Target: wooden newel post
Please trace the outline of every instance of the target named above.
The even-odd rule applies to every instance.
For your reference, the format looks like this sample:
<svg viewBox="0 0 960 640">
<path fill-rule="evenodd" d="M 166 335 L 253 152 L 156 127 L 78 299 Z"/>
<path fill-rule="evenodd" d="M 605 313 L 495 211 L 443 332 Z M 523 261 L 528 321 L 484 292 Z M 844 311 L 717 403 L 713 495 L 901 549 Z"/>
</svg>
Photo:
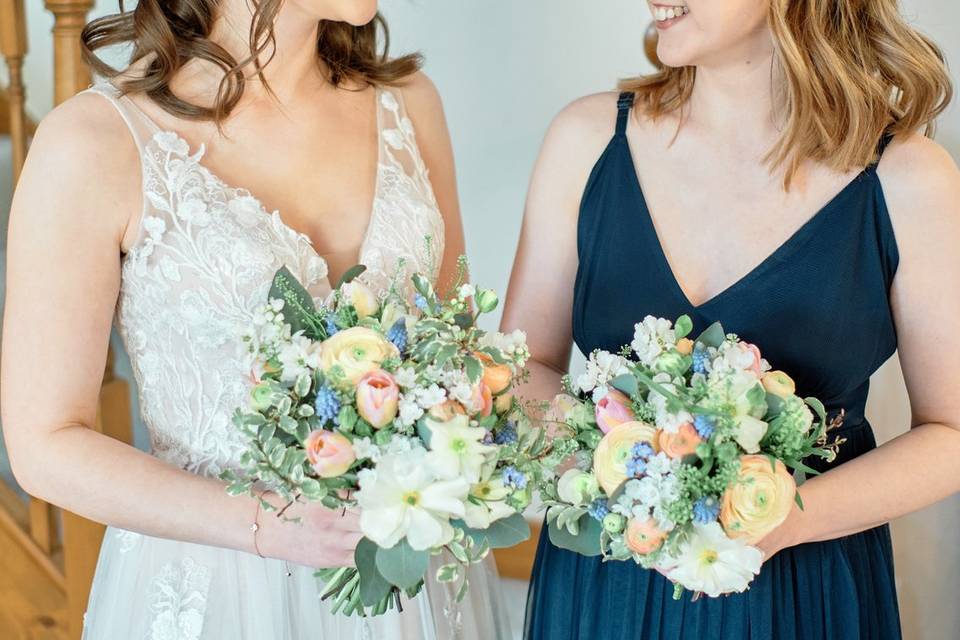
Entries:
<svg viewBox="0 0 960 640">
<path fill-rule="evenodd" d="M 24 58 L 27 53 L 28 47 L 24 4 L 23 0 L 0 0 L 0 53 L 4 57 L 8 71 L 9 81 L 7 92 L 9 107 L 9 121 L 12 150 L 13 184 L 17 182 L 25 160 L 27 145 L 27 125 L 25 111 L 25 91 L 22 72 Z"/>
<path fill-rule="evenodd" d="M 90 72 L 82 60 L 80 44 L 80 34 L 87 20 L 87 15 L 93 6 L 93 0 L 45 0 L 45 7 L 54 14 L 55 21 L 53 29 L 55 78 L 54 97 L 55 104 L 59 104 L 90 84 Z"/>
</svg>

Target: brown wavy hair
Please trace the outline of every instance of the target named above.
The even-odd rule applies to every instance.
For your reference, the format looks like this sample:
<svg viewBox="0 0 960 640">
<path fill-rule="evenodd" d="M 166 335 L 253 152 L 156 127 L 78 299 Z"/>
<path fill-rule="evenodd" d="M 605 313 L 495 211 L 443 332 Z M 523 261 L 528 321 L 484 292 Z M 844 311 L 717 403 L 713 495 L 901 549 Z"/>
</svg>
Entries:
<svg viewBox="0 0 960 640">
<path fill-rule="evenodd" d="M 909 25 L 901 15 L 897 0 L 772 0 L 767 20 L 775 43 L 775 73 L 785 81 L 778 89 L 778 104 L 784 115 L 783 133 L 765 158 L 772 168 L 784 167 L 786 189 L 805 160 L 814 160 L 844 173 L 876 162 L 879 141 L 884 137 L 923 130 L 925 135 L 932 136 L 936 118 L 943 113 L 952 98 L 953 86 L 941 51 L 935 43 Z M 638 107 L 653 119 L 676 112 L 682 117 L 696 79 L 695 67 L 663 68 L 653 74 L 621 81 L 620 89 L 636 92 Z"/>
<path fill-rule="evenodd" d="M 125 93 L 144 93 L 172 115 L 186 119 L 222 121 L 238 103 L 244 91 L 244 69 L 250 64 L 266 86 L 263 70 L 275 53 L 274 23 L 284 0 L 253 0 L 254 13 L 249 34 L 250 56 L 239 61 L 223 48 L 209 38 L 217 16 L 218 0 L 140 0 L 132 11 L 125 11 L 123 0 L 119 0 L 119 13 L 95 19 L 85 26 L 81 38 L 84 59 L 96 74 L 114 79 L 123 72 L 103 62 L 95 53 L 101 48 L 119 44 L 133 44 L 132 61 L 153 55 L 142 77 L 122 79 L 119 88 Z M 371 23 L 358 27 L 339 22 L 320 21 L 317 47 L 318 63 L 323 63 L 329 81 L 337 87 L 351 81 L 369 85 L 393 85 L 419 70 L 423 60 L 418 53 L 392 59 L 388 57 L 389 33 L 385 20 L 379 12 Z M 170 82 L 175 73 L 188 61 L 195 58 L 212 62 L 224 71 L 213 107 L 205 107 L 182 100 L 171 92 Z M 262 54 L 269 51 L 266 61 L 261 61 Z"/>
</svg>

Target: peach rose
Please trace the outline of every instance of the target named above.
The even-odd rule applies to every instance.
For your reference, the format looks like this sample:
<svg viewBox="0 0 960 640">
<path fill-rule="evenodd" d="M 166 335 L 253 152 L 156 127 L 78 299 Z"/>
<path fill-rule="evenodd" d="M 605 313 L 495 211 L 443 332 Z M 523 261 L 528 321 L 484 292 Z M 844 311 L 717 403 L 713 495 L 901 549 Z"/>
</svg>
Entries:
<svg viewBox="0 0 960 640">
<path fill-rule="evenodd" d="M 762 455 L 746 455 L 740 457 L 740 470 L 737 479 L 728 487 L 723 496 L 719 520 L 727 534 L 733 538 L 743 538 L 747 544 L 753 545 L 785 521 L 793 506 L 797 486 L 783 463 L 778 460 L 771 464 L 771 459 Z"/>
<path fill-rule="evenodd" d="M 482 416 L 489 416 L 493 410 L 493 398 L 490 388 L 482 381 L 473 386 L 471 400 L 470 404 L 474 412 L 478 413 Z"/>
<path fill-rule="evenodd" d="M 693 351 L 695 345 L 693 341 L 688 338 L 683 338 L 678 341 L 676 345 L 677 351 L 683 355 L 690 355 Z"/>
<path fill-rule="evenodd" d="M 304 444 L 309 462 L 319 477 L 324 478 L 331 478 L 340 476 L 348 470 L 356 459 L 351 442 L 341 434 L 329 431 L 317 430 L 309 434 Z"/>
<path fill-rule="evenodd" d="M 681 425 L 676 433 L 671 433 L 664 431 L 660 432 L 658 440 L 660 449 L 671 458 L 681 458 L 695 453 L 698 446 L 702 441 L 696 429 L 692 423 L 687 422 Z"/>
<path fill-rule="evenodd" d="M 360 416 L 376 429 L 380 429 L 391 423 L 398 413 L 399 389 L 393 377 L 386 371 L 379 369 L 370 372 L 361 377 L 357 384 L 356 395 L 357 408 Z"/>
<path fill-rule="evenodd" d="M 473 355 L 483 363 L 483 374 L 482 379 L 483 383 L 487 385 L 493 395 L 499 394 L 507 389 L 510 385 L 512 381 L 512 371 L 508 365 L 496 363 L 488 354 L 476 351 Z"/>
<path fill-rule="evenodd" d="M 626 464 L 630 458 L 632 449 L 635 444 L 642 442 L 648 442 L 654 450 L 658 452 L 657 435 L 657 429 L 649 424 L 635 421 L 620 424 L 612 428 L 600 441 L 594 453 L 593 464 L 594 473 L 599 483 L 608 496 L 613 494 L 616 489 L 627 479 Z"/>
<path fill-rule="evenodd" d="M 628 522 L 625 534 L 625 541 L 628 548 L 635 553 L 642 555 L 648 554 L 658 549 L 665 539 L 667 534 L 659 529 L 652 518 L 641 520 L 634 518 Z"/>
<path fill-rule="evenodd" d="M 635 420 L 635 415 L 631 407 L 631 402 L 627 396 L 616 390 L 611 390 L 596 404 L 595 411 L 597 424 L 601 431 L 606 434 L 615 426 Z"/>
</svg>

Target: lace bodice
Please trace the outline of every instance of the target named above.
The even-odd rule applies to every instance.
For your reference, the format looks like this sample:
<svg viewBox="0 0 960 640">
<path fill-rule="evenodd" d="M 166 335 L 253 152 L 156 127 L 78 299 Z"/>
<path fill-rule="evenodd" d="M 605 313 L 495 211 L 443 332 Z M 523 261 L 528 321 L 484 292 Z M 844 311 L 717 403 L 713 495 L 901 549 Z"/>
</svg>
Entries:
<svg viewBox="0 0 960 640">
<path fill-rule="evenodd" d="M 142 161 L 143 203 L 138 239 L 123 258 L 116 322 L 129 354 L 138 387 L 142 415 L 155 456 L 193 472 L 211 476 L 236 465 L 245 445 L 231 423 L 233 413 L 244 401 L 252 383 L 239 337 L 249 326 L 254 309 L 266 301 L 273 275 L 282 265 L 290 269 L 317 298 L 330 293 L 327 266 L 306 237 L 286 225 L 278 212 L 268 212 L 249 191 L 227 185 L 202 164 L 203 146 L 192 152 L 187 142 L 174 132 L 162 130 L 111 84 L 102 81 L 87 90 L 105 96 L 120 112 L 136 140 Z M 380 153 L 373 209 L 358 259 L 369 268 L 362 278 L 376 291 L 384 294 L 400 269 L 403 277 L 417 271 L 436 279 L 443 250 L 443 222 L 399 92 L 385 88 L 377 90 Z"/>
</svg>

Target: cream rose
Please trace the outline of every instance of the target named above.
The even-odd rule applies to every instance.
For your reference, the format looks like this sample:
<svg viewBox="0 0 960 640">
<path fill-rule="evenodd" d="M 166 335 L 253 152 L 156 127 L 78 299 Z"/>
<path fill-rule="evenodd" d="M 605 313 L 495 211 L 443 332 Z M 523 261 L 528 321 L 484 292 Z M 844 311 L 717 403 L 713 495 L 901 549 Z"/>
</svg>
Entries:
<svg viewBox="0 0 960 640">
<path fill-rule="evenodd" d="M 762 455 L 747 455 L 740 458 L 740 470 L 737 478 L 727 489 L 723 496 L 719 520 L 727 534 L 734 538 L 742 538 L 746 544 L 753 545 L 785 521 L 792 508 L 797 486 L 783 463 L 778 460 L 771 464 L 771 459 Z"/>
<path fill-rule="evenodd" d="M 353 327 L 341 331 L 324 341 L 321 346 L 320 364 L 323 372 L 330 376 L 335 369 L 339 369 L 344 380 L 355 386 L 365 374 L 380 368 L 382 362 L 390 358 L 399 357 L 399 352 L 395 346 L 384 338 L 380 333 L 366 327 Z"/>
</svg>

